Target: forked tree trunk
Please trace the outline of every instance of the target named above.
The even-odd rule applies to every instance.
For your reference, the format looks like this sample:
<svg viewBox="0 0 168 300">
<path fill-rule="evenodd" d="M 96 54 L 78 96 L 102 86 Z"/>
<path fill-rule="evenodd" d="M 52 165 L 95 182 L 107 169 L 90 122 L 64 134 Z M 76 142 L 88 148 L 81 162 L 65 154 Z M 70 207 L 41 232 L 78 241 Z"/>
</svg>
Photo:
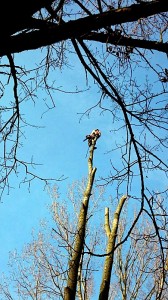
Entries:
<svg viewBox="0 0 168 300">
<path fill-rule="evenodd" d="M 69 262 L 69 266 L 67 284 L 64 291 L 64 300 L 74 300 L 75 298 L 77 285 L 78 275 L 78 271 L 83 248 L 84 244 L 85 235 L 87 219 L 88 205 L 91 194 L 92 189 L 96 170 L 96 168 L 93 168 L 93 157 L 96 141 L 97 139 L 95 138 L 92 143 L 92 145 L 90 148 L 90 154 L 88 160 L 88 179 L 86 188 L 84 192 L 83 198 L 78 220 L 77 230 L 76 234 L 73 248 L 72 252 L 72 256 Z"/>
<path fill-rule="evenodd" d="M 101 285 L 100 287 L 99 300 L 108 300 L 109 291 L 110 287 L 110 283 L 114 254 L 114 250 L 118 227 L 120 214 L 123 206 L 127 198 L 128 197 L 124 195 L 119 201 L 117 208 L 114 214 L 114 218 L 112 224 L 112 228 L 110 228 L 109 217 L 109 210 L 110 209 L 106 208 L 105 213 L 105 229 L 108 240 L 107 244 L 106 253 L 106 254 L 110 254 L 106 256 L 104 266 L 103 272 Z"/>
</svg>

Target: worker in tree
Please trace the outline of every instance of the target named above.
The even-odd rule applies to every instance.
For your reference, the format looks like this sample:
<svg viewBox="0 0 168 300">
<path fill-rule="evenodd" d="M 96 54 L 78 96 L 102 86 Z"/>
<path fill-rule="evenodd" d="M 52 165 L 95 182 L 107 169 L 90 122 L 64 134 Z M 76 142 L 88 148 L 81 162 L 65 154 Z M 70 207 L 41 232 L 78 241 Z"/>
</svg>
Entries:
<svg viewBox="0 0 168 300">
<path fill-rule="evenodd" d="M 88 140 L 88 142 L 89 148 L 92 144 L 92 142 L 95 138 L 97 140 L 101 135 L 101 133 L 99 129 L 95 129 L 88 135 L 86 135 L 86 139 L 85 137 L 84 141 Z"/>
</svg>

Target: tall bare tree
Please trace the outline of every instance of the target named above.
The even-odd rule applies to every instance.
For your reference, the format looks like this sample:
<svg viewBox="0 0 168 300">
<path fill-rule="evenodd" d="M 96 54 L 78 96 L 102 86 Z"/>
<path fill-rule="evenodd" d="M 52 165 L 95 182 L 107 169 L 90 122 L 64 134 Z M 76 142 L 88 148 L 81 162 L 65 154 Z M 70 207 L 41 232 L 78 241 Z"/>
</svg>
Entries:
<svg viewBox="0 0 168 300">
<path fill-rule="evenodd" d="M 56 187 L 53 188 L 50 193 L 53 199 L 51 210 L 52 220 L 42 220 L 40 230 L 35 236 L 33 233 L 33 241 L 25 246 L 21 255 L 15 250 L 11 255 L 9 263 L 10 267 L 10 278 L 1 277 L 0 286 L 0 294 L 3 300 L 30 299 L 36 300 L 51 299 L 78 299 L 82 300 L 95 299 L 123 299 L 152 300 L 156 299 L 167 300 L 167 259 L 165 254 L 165 258 L 164 271 L 163 266 L 162 255 L 152 221 L 144 211 L 143 218 L 137 223 L 128 239 L 126 243 L 122 244 L 121 242 L 126 231 L 130 226 L 129 222 L 133 222 L 136 218 L 137 213 L 135 208 L 134 212 L 130 218 L 129 205 L 133 210 L 133 206 L 125 195 L 111 206 L 115 216 L 109 213 L 109 209 L 105 208 L 105 219 L 102 218 L 103 212 L 103 204 L 100 210 L 100 202 L 103 195 L 101 190 L 97 200 L 92 184 L 90 199 L 92 203 L 87 207 L 86 218 L 81 218 L 83 204 L 84 198 L 80 201 L 83 193 L 85 194 L 88 186 L 87 179 L 82 184 L 78 182 L 71 186 L 67 201 L 60 201 L 60 196 Z M 165 238 L 167 235 L 167 218 L 162 206 L 162 202 L 159 198 L 157 202 L 162 224 L 160 223 L 161 229 Z M 82 245 L 82 249 L 78 246 L 77 242 Z M 96 223 L 96 231 L 92 226 Z M 94 222 L 98 217 L 100 222 Z M 97 293 L 100 283 L 100 291 Z M 70 202 L 72 206 L 66 204 Z M 106 250 L 102 244 L 106 245 Z M 97 279 L 102 276 L 102 280 Z M 96 169 L 91 167 L 92 171 Z M 94 221 L 90 222 L 93 217 Z"/>
<path fill-rule="evenodd" d="M 28 125 L 26 118 L 24 103 L 29 100 L 36 102 L 36 90 L 44 89 L 54 108 L 53 96 L 57 89 L 55 85 L 50 80 L 50 72 L 68 65 L 68 58 L 77 57 L 86 74 L 84 81 L 96 84 L 100 97 L 94 105 L 89 105 L 82 115 L 89 115 L 95 107 L 112 119 L 111 126 L 111 135 L 115 145 L 111 150 L 112 158 L 106 166 L 107 170 L 106 175 L 100 176 L 99 181 L 101 185 L 112 185 L 116 198 L 120 199 L 121 187 L 137 207 L 136 218 L 130 221 L 126 231 L 118 245 L 123 245 L 134 231 L 141 217 L 145 213 L 153 223 L 154 235 L 159 247 L 160 254 L 159 261 L 160 278 L 158 282 L 160 286 L 157 298 L 163 294 L 166 275 L 167 235 L 163 234 L 163 228 L 167 231 L 167 213 L 166 198 L 167 188 L 165 184 L 153 188 L 150 175 L 166 177 L 168 168 L 166 152 L 168 146 L 167 139 L 168 110 L 167 99 L 168 69 L 165 64 L 168 53 L 167 37 L 168 23 L 168 2 L 163 0 L 143 1 L 126 0 L 106 1 L 102 0 L 92 1 L 63 1 L 47 1 L 43 0 L 27 1 L 22 4 L 17 0 L 9 5 L 5 1 L 1 9 L 0 28 L 1 43 L 0 50 L 1 61 L 0 66 L 1 79 L 0 83 L 1 107 L 0 126 L 2 151 L 0 164 L 1 178 L 0 186 L 2 195 L 5 188 L 10 188 L 10 175 L 18 174 L 20 165 L 25 169 L 26 178 L 22 180 L 30 183 L 35 177 L 44 180 L 47 184 L 48 180 L 33 173 L 31 168 L 32 162 L 19 157 L 19 149 L 22 143 L 23 131 L 23 126 Z M 18 57 L 26 55 L 26 50 L 40 51 L 43 56 L 30 70 L 29 63 L 24 65 L 19 64 Z M 77 263 L 78 272 L 81 265 L 81 254 L 82 248 L 80 247 Z M 120 155 L 119 161 L 115 160 L 115 152 Z M 85 228 L 83 228 L 81 239 L 85 237 Z M 111 255 L 113 261 L 113 251 L 102 255 Z M 89 255 L 100 255 L 88 250 Z M 10 99 L 8 95 L 8 89 L 12 91 Z M 162 198 L 158 201 L 158 194 L 162 194 Z M 71 256 L 75 255 L 75 250 Z M 76 290 L 76 286 L 72 288 Z"/>
<path fill-rule="evenodd" d="M 93 167 L 93 154 L 96 144 L 97 138 L 95 137 L 90 148 L 90 153 L 88 161 L 88 180 L 86 188 L 83 197 L 81 208 L 79 213 L 78 220 L 77 233 L 76 233 L 74 245 L 72 251 L 72 256 L 69 261 L 69 268 L 68 275 L 67 286 L 65 289 L 65 295 L 64 299 L 67 300 L 75 299 L 77 283 L 77 280 L 79 271 L 79 267 L 81 259 L 83 249 L 84 245 L 86 229 L 87 221 L 88 209 L 89 201 L 91 194 L 93 186 L 94 179 L 96 171 L 96 168 Z"/>
</svg>

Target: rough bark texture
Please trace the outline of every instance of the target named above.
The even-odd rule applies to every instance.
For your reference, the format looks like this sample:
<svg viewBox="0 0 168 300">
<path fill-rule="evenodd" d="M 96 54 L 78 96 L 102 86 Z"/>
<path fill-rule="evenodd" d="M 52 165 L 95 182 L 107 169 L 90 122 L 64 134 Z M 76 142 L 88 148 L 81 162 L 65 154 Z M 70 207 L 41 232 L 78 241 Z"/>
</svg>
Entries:
<svg viewBox="0 0 168 300">
<path fill-rule="evenodd" d="M 112 224 L 112 229 L 110 229 L 109 218 L 109 210 L 110 209 L 106 208 L 105 215 L 105 229 L 108 239 L 106 254 L 110 254 L 106 256 L 104 266 L 102 280 L 100 288 L 99 300 L 108 300 L 108 297 L 110 285 L 110 281 L 112 268 L 114 255 L 114 250 L 118 227 L 120 214 L 123 206 L 127 198 L 128 197 L 124 195 L 120 200 L 114 215 L 114 218 Z"/>
<path fill-rule="evenodd" d="M 85 234 L 86 229 L 87 217 L 88 205 L 91 194 L 92 189 L 96 170 L 96 168 L 93 168 L 93 155 L 95 147 L 96 142 L 96 138 L 93 142 L 92 146 L 90 148 L 90 153 L 88 161 L 88 180 L 86 188 L 83 196 L 82 203 L 79 215 L 77 230 L 74 244 L 72 252 L 72 256 L 69 262 L 69 267 L 67 285 L 64 292 L 64 300 L 73 300 L 75 299 L 77 283 L 78 275 L 78 271 L 83 248 L 84 244 Z"/>
</svg>

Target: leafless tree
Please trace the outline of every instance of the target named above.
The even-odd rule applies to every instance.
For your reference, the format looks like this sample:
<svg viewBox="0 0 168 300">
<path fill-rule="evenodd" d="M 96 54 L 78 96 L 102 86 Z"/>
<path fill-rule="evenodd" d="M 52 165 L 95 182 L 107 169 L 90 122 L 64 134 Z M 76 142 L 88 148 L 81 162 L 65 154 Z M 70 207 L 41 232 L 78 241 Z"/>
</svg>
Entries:
<svg viewBox="0 0 168 300">
<path fill-rule="evenodd" d="M 96 272 L 99 262 L 95 267 L 90 254 L 85 254 L 85 248 L 93 252 L 101 245 L 98 233 L 93 234 L 93 228 L 87 228 L 89 220 L 92 216 L 92 213 L 98 205 L 93 189 L 93 185 L 96 168 L 93 168 L 93 153 L 95 149 L 96 139 L 90 149 L 90 154 L 88 160 L 88 179 L 84 180 L 83 184 L 75 183 L 71 188 L 68 195 L 68 201 L 59 202 L 59 194 L 56 186 L 49 193 L 53 200 L 53 202 L 50 208 L 53 219 L 51 235 L 48 235 L 48 228 L 45 219 L 41 224 L 41 230 L 36 238 L 33 238 L 33 242 L 24 247 L 24 251 L 20 257 L 15 251 L 11 256 L 10 265 L 12 270 L 10 280 L 16 283 L 14 290 L 11 292 L 7 280 L 3 278 L 0 287 L 0 294 L 4 297 L 13 299 L 12 292 L 23 299 L 29 297 L 33 299 L 56 299 L 75 299 L 76 294 L 79 299 L 89 299 L 93 291 L 92 285 L 93 283 L 93 276 L 92 272 Z M 88 211 L 90 198 L 95 199 L 92 208 Z M 100 187 L 98 199 L 101 197 L 103 191 Z M 79 201 L 82 196 L 82 201 Z M 99 228 L 99 233 L 102 231 Z"/>
<path fill-rule="evenodd" d="M 124 300 L 125 299 L 167 299 L 167 271 L 165 267 L 164 273 L 162 267 L 162 256 L 156 236 L 154 233 L 153 225 L 147 216 L 143 215 L 143 217 L 134 230 L 127 245 L 121 246 L 117 249 L 115 256 L 114 269 L 116 270 L 114 271 L 115 277 L 113 277 L 113 281 L 114 280 L 111 284 L 111 295 L 112 299 L 116 299 L 120 298 Z M 127 225 L 127 217 L 123 217 L 120 222 L 118 230 L 118 242 L 121 240 Z M 162 218 L 164 220 L 163 231 L 167 236 L 167 229 L 165 231 L 166 219 L 163 213 Z M 114 292 L 113 286 L 116 284 L 118 292 L 114 298 Z M 166 254 L 167 250 L 165 248 L 165 263 L 167 259 Z M 162 288 L 162 295 L 160 295 L 160 291 Z M 165 277 L 163 281 L 163 275 L 164 274 Z M 135 212 L 134 216 L 135 218 L 136 214 Z"/>
<path fill-rule="evenodd" d="M 99 299 L 127 299 L 165 300 L 167 296 L 167 236 L 168 232 L 167 221 L 167 215 L 164 208 L 164 202 L 162 198 L 152 199 L 155 210 L 153 210 L 153 220 L 145 207 L 140 217 L 136 210 L 131 214 L 136 205 L 131 204 L 132 199 L 124 195 L 112 205 L 113 217 L 109 208 L 105 207 L 105 214 L 104 225 L 102 220 L 103 206 L 100 202 L 103 198 L 104 190 L 100 190 L 97 200 L 93 186 L 96 169 L 93 165 L 93 157 L 96 139 L 90 148 L 90 152 L 88 160 L 88 177 L 82 184 L 76 183 L 69 190 L 68 200 L 60 201 L 59 191 L 55 186 L 50 192 L 53 202 L 50 208 L 53 219 L 48 226 L 45 219 L 41 224 L 41 230 L 31 243 L 26 245 L 21 256 L 16 252 L 12 254 L 10 262 L 11 270 L 10 279 L 4 277 L 0 284 L 0 292 L 4 300 L 8 299 L 15 300 L 15 297 L 23 299 L 62 299 L 75 299 L 88 300 L 93 296 Z M 98 278 L 101 272 L 100 290 L 98 295 L 94 292 L 98 287 Z M 96 222 L 99 217 L 100 222 Z"/>
<path fill-rule="evenodd" d="M 97 108 L 112 119 L 111 126 L 111 134 L 114 144 L 109 151 L 111 155 L 110 164 L 106 165 L 106 174 L 100 177 L 98 183 L 103 186 L 111 184 L 115 193 L 114 198 L 121 199 L 120 191 L 124 190 L 129 199 L 137 206 L 137 213 L 135 218 L 130 221 L 120 241 L 116 243 L 115 237 L 111 240 L 116 244 L 109 252 L 96 253 L 90 249 L 87 250 L 88 255 L 100 257 L 105 255 L 113 260 L 113 251 L 122 246 L 132 236 L 144 212 L 153 224 L 152 240 L 156 241 L 159 253 L 157 271 L 157 281 L 160 285 L 156 292 L 150 292 L 158 299 L 164 295 L 164 286 L 166 278 L 167 260 L 167 209 L 166 200 L 167 186 L 151 187 L 151 175 L 166 177 L 168 169 L 166 151 L 168 146 L 167 141 L 168 108 L 167 97 L 168 70 L 165 66 L 165 59 L 168 53 L 167 37 L 168 21 L 168 2 L 163 0 L 143 1 L 139 0 L 93 1 L 63 1 L 54 1 L 36 0 L 31 3 L 27 1 L 22 4 L 18 0 L 11 4 L 5 3 L 0 13 L 0 33 L 1 39 L 0 54 L 1 58 L 0 69 L 1 79 L 0 83 L 1 105 L 0 127 L 2 148 L 0 165 L 1 177 L 1 193 L 6 187 L 10 189 L 10 176 L 18 173 L 22 166 L 25 170 L 25 176 L 23 181 L 30 183 L 35 177 L 46 182 L 49 180 L 37 175 L 32 171 L 33 161 L 29 161 L 19 158 L 19 149 L 22 145 L 25 125 L 29 125 L 24 113 L 25 105 L 29 100 L 36 102 L 36 91 L 43 88 L 51 102 L 46 103 L 48 109 L 55 106 L 53 95 L 58 90 L 54 83 L 50 81 L 50 73 L 69 64 L 68 58 L 77 57 L 86 74 L 83 82 L 95 84 L 100 96 L 95 104 L 88 105 L 88 109 L 82 112 L 81 118 L 89 114 Z M 67 284 L 67 288 L 72 288 L 73 298 L 77 287 L 76 277 L 80 276 L 81 260 L 84 245 L 87 215 L 83 214 L 84 222 L 81 228 L 79 217 L 78 233 L 71 249 L 72 258 L 77 262 L 75 273 L 75 286 L 71 287 Z M 30 69 L 29 64 L 23 66 L 18 63 L 18 56 L 26 50 L 39 51 L 40 48 L 43 57 L 41 61 Z M 10 100 L 7 94 L 7 90 L 12 90 Z M 120 160 L 115 159 L 115 153 L 120 154 Z M 108 232 L 113 232 L 113 227 L 109 226 Z M 80 239 L 80 249 L 75 250 Z M 71 259 L 69 269 L 70 271 L 73 263 Z"/>
</svg>

